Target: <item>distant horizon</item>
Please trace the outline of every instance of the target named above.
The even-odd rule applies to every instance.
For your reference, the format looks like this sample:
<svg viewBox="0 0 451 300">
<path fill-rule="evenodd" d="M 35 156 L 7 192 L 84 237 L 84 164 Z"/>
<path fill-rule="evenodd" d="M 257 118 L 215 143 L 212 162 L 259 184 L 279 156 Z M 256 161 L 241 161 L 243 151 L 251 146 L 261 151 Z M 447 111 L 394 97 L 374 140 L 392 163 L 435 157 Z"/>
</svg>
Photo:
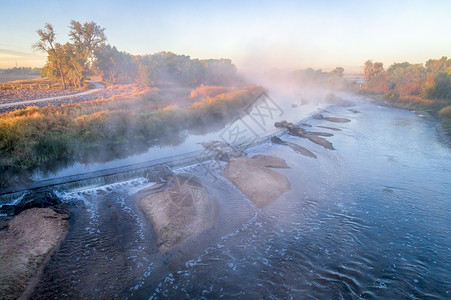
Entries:
<svg viewBox="0 0 451 300">
<path fill-rule="evenodd" d="M 4 0 L 1 5 L 5 14 L 0 21 L 0 68 L 21 67 L 43 67 L 47 56 L 32 51 L 32 46 L 38 39 L 36 30 L 44 27 L 45 22 L 52 24 L 55 29 L 57 42 L 64 43 L 68 41 L 68 27 L 71 19 L 82 22 L 93 21 L 106 30 L 107 42 L 120 50 L 135 55 L 142 55 L 165 51 L 188 55 L 193 58 L 206 59 L 229 58 L 241 72 L 260 72 L 274 68 L 289 70 L 310 68 L 328 71 L 340 66 L 348 73 L 361 73 L 364 62 L 369 59 L 382 62 L 387 67 L 395 62 L 424 63 L 429 59 L 450 56 L 451 40 L 445 38 L 451 21 L 447 14 L 451 9 L 451 3 L 446 1 L 380 1 L 376 3 L 363 3 L 353 0 L 329 2 L 325 1 L 282 1 L 275 3 L 268 1 L 217 1 L 213 2 L 195 1 L 188 3 L 177 1 L 137 1 L 131 4 L 121 1 L 102 1 L 90 2 L 85 0 L 69 3 L 53 0 L 42 3 L 27 0 L 21 1 Z"/>
</svg>

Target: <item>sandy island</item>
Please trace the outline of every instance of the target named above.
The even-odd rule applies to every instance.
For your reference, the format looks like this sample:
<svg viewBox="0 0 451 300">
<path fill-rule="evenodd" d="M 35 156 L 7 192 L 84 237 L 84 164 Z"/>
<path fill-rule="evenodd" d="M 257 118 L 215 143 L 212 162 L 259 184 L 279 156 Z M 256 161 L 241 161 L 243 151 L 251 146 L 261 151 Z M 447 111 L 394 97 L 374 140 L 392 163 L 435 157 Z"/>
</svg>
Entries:
<svg viewBox="0 0 451 300">
<path fill-rule="evenodd" d="M 32 208 L 21 213 L 11 220 L 3 224 L 0 235 L 0 299 L 15 299 L 28 294 L 32 291 L 46 262 L 65 236 L 69 227 L 68 214 L 60 214 L 48 208 Z"/>
<path fill-rule="evenodd" d="M 225 168 L 223 172 L 224 176 L 236 186 L 258 207 L 263 207 L 278 199 L 282 194 L 291 188 L 291 184 L 285 176 L 271 169 L 272 168 L 289 168 L 286 164 L 285 160 L 277 157 L 262 155 L 257 155 L 251 158 L 245 157 L 233 158 Z"/>
</svg>

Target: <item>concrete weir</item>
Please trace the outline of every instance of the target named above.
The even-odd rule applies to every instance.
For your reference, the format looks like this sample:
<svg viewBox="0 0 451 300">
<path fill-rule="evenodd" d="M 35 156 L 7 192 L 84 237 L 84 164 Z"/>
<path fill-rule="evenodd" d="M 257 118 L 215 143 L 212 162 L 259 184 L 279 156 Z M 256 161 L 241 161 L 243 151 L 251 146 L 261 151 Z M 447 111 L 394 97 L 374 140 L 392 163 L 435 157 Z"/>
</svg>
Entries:
<svg viewBox="0 0 451 300">
<path fill-rule="evenodd" d="M 36 191 L 50 189 L 59 189 L 64 190 L 84 187 L 89 186 L 104 185 L 139 177 L 145 177 L 151 180 L 158 180 L 161 175 L 162 170 L 182 167 L 206 161 L 214 158 L 208 153 L 201 153 L 204 151 L 196 151 L 183 154 L 136 164 L 101 170 L 80 174 L 32 182 L 0 189 L 0 205 L 13 201 L 28 191 Z"/>
<path fill-rule="evenodd" d="M 125 166 L 101 170 L 80 174 L 48 179 L 22 184 L 0 189 L 0 205 L 8 203 L 15 200 L 28 191 L 36 191 L 50 189 L 57 189 L 64 190 L 84 187 L 87 186 L 99 186 L 118 182 L 140 177 L 145 177 L 153 181 L 159 180 L 160 175 L 162 170 L 179 168 L 211 160 L 218 159 L 213 151 L 199 150 L 178 155 Z M 278 131 L 277 133 L 255 139 L 250 143 L 233 146 L 236 148 L 243 150 L 253 147 L 268 141 L 273 136 L 279 136 L 283 134 L 283 131 Z"/>
</svg>

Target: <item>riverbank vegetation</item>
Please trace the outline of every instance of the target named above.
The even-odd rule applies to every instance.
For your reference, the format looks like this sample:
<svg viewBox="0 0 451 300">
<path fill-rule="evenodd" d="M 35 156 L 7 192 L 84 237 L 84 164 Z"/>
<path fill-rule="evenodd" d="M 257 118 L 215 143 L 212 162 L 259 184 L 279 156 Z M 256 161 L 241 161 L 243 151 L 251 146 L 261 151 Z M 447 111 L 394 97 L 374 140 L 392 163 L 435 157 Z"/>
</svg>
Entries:
<svg viewBox="0 0 451 300">
<path fill-rule="evenodd" d="M 417 110 L 421 113 L 436 117 L 440 117 L 444 129 L 451 135 L 451 60 L 446 57 L 438 59 L 430 59 L 425 64 L 395 63 L 385 70 L 382 63 L 378 62 L 367 61 L 364 66 L 365 84 L 363 91 L 369 93 L 379 96 L 388 104 L 394 106 Z"/>
<path fill-rule="evenodd" d="M 240 88 L 233 88 L 229 91 L 212 97 L 206 97 L 199 100 L 191 100 L 189 90 L 182 94 L 179 89 L 176 96 L 172 90 L 153 89 L 145 95 L 128 98 L 117 97 L 113 100 L 99 100 L 57 107 L 47 107 L 43 108 L 31 107 L 0 115 L 0 167 L 25 169 L 39 166 L 60 159 L 75 161 L 83 161 L 88 158 L 95 161 L 102 161 L 109 157 L 114 158 L 123 153 L 133 152 L 133 147 L 143 146 L 148 147 L 153 144 L 170 143 L 180 143 L 180 134 L 187 130 L 216 125 L 231 118 L 248 103 L 254 100 L 263 89 L 254 85 Z M 180 100 L 168 105 L 167 98 Z"/>
</svg>

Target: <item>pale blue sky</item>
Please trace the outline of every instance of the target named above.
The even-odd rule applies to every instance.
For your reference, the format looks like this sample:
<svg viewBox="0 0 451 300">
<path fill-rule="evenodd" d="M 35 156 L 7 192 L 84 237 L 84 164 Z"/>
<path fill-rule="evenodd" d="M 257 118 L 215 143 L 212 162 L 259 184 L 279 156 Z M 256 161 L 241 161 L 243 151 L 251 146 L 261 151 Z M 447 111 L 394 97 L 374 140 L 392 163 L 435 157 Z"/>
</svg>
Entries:
<svg viewBox="0 0 451 300">
<path fill-rule="evenodd" d="M 429 58 L 438 58 L 442 56 L 451 56 L 451 36 L 448 31 L 451 26 L 451 1 L 249 1 L 65 1 L 38 1 L 0 0 L 0 67 L 13 67 L 17 60 L 18 66 L 41 65 L 46 61 L 32 52 L 31 46 L 37 39 L 36 30 L 48 22 L 54 26 L 59 42 L 67 41 L 68 26 L 72 18 L 80 22 L 93 21 L 105 28 L 109 43 L 121 50 L 136 54 L 153 53 L 164 50 L 199 58 L 231 58 L 238 67 L 243 70 L 277 67 L 291 69 L 310 67 L 328 69 L 341 65 L 348 71 L 357 71 L 366 59 L 381 61 L 386 65 L 401 61 L 424 62 Z"/>
</svg>

